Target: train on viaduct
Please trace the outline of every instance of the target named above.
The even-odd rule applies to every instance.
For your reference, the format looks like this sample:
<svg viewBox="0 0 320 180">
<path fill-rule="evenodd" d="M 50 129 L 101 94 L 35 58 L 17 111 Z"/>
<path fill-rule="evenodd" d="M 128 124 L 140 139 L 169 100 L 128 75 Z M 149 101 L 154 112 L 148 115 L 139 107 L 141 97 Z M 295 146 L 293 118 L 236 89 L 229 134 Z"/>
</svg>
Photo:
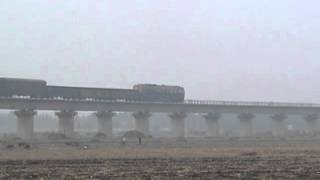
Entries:
<svg viewBox="0 0 320 180">
<path fill-rule="evenodd" d="M 145 134 L 150 134 L 149 120 L 154 112 L 167 113 L 171 121 L 172 126 L 171 130 L 174 137 L 185 137 L 185 120 L 188 115 L 194 113 L 201 114 L 206 121 L 207 131 L 206 129 L 207 136 L 213 137 L 221 135 L 220 121 L 223 120 L 223 114 L 234 114 L 239 120 L 239 131 L 241 137 L 253 136 L 254 129 L 253 122 L 257 115 L 265 115 L 269 116 L 272 123 L 272 136 L 285 136 L 287 128 L 285 123 L 291 115 L 299 116 L 306 122 L 306 132 L 313 134 L 318 132 L 318 124 L 320 108 L 320 104 L 300 103 L 255 102 L 215 101 L 185 100 L 185 91 L 183 87 L 162 85 L 144 84 L 135 85 L 132 89 L 121 89 L 76 87 L 54 86 L 47 85 L 47 82 L 43 80 L 34 80 L 7 78 L 0 78 L 0 109 L 13 111 L 17 118 L 17 136 L 23 139 L 32 139 L 34 131 L 34 117 L 38 111 L 54 111 L 58 119 L 58 132 L 62 133 L 68 137 L 73 137 L 75 133 L 74 122 L 77 113 L 82 111 L 93 112 L 97 118 L 98 132 L 105 134 L 109 137 L 112 137 L 112 124 L 113 116 L 118 112 L 127 112 L 131 113 L 135 120 L 135 130 L 139 131 Z"/>
<path fill-rule="evenodd" d="M 27 97 L 48 98 L 65 98 L 80 99 L 95 100 L 99 99 L 104 100 L 115 100 L 132 101 L 155 102 L 183 102 L 185 95 L 185 91 L 183 87 L 177 86 L 159 85 L 151 84 L 140 84 L 134 85 L 132 89 L 120 89 L 108 88 L 78 87 L 56 86 L 47 85 L 47 82 L 43 80 L 29 79 L 3 78 L 0 78 L 0 97 L 6 97 L 23 96 Z"/>
</svg>

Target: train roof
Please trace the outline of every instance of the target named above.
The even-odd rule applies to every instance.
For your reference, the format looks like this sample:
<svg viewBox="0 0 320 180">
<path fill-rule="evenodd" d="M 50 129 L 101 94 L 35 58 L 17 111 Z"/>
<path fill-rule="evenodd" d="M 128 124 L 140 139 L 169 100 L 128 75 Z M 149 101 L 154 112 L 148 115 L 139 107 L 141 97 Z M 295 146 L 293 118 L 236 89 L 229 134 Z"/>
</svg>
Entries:
<svg viewBox="0 0 320 180">
<path fill-rule="evenodd" d="M 51 87 L 56 88 L 70 88 L 85 89 L 90 89 L 107 90 L 122 91 L 137 91 L 133 89 L 129 89 L 113 88 L 109 88 L 93 87 L 89 87 L 73 86 L 61 86 L 51 85 L 46 86 L 49 88 Z"/>
<path fill-rule="evenodd" d="M 23 82 L 33 82 L 44 83 L 48 83 L 44 80 L 36 79 L 31 79 L 17 78 L 0 77 L 0 81 L 8 81 Z"/>
<path fill-rule="evenodd" d="M 162 85 L 154 84 L 137 84 L 133 86 L 148 86 L 163 87 L 169 87 L 180 88 L 184 88 L 182 86 L 172 85 L 168 85 L 160 84 Z"/>
</svg>

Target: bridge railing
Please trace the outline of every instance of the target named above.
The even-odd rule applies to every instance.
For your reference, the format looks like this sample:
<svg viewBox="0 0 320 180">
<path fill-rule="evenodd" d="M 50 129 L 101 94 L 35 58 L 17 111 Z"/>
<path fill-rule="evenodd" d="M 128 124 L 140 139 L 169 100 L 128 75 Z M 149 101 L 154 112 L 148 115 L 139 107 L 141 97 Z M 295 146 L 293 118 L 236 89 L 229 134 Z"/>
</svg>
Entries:
<svg viewBox="0 0 320 180">
<path fill-rule="evenodd" d="M 226 101 L 202 100 L 186 100 L 185 99 L 184 104 L 190 104 L 209 105 L 225 105 L 244 106 L 265 106 L 284 107 L 320 107 L 320 104 L 304 103 L 290 103 L 272 102 L 263 102 L 245 101 Z"/>
<path fill-rule="evenodd" d="M 186 100 L 182 102 L 171 103 L 169 102 L 171 104 L 180 104 L 201 105 L 217 105 L 238 106 L 259 106 L 278 107 L 320 107 L 320 104 L 304 103 L 292 103 L 270 102 L 264 102 L 242 101 L 226 101 L 206 100 Z M 21 99 L 40 100 L 44 100 L 65 101 L 71 101 L 92 102 L 106 102 L 110 103 L 115 102 L 120 103 L 118 102 L 133 103 L 147 103 L 144 101 L 129 101 L 122 99 L 111 100 L 101 99 L 95 99 L 89 98 L 85 99 L 63 98 L 64 97 L 46 98 L 36 98 L 25 96 L 15 96 L 13 97 L 0 97 L 0 99 Z M 147 102 L 149 103 L 160 104 L 164 104 L 164 102 Z"/>
</svg>

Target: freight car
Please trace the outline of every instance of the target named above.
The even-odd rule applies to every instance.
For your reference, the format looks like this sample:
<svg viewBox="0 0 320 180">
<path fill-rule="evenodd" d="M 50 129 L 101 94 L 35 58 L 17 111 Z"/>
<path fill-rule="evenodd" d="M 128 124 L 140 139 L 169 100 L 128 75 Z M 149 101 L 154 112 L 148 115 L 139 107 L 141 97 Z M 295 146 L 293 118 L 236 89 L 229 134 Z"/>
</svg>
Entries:
<svg viewBox="0 0 320 180">
<path fill-rule="evenodd" d="M 141 100 L 139 98 L 139 92 L 135 90 L 129 89 L 119 89 L 99 88 L 77 87 L 54 86 L 47 86 L 48 92 L 48 96 L 52 98 L 61 97 L 65 98 L 82 99 L 95 99 L 114 100 L 135 101 Z"/>
<path fill-rule="evenodd" d="M 183 102 L 185 97 L 185 91 L 183 87 L 175 86 L 162 85 L 148 84 L 138 84 L 133 87 L 134 90 L 138 90 L 140 93 L 141 99 L 143 99 L 143 101 L 158 102 Z"/>
<path fill-rule="evenodd" d="M 38 97 L 46 97 L 47 95 L 47 85 L 46 81 L 41 80 L 27 79 L 6 78 L 0 78 L 0 96 L 5 97 L 19 96 Z"/>
</svg>

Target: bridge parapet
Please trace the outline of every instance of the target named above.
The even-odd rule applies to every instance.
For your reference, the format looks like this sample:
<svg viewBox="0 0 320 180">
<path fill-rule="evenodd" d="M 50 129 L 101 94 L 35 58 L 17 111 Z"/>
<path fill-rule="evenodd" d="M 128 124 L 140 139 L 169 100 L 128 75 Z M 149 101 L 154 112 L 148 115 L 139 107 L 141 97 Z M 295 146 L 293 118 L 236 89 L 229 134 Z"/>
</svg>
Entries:
<svg viewBox="0 0 320 180">
<path fill-rule="evenodd" d="M 184 104 L 189 105 L 187 104 L 194 105 L 213 105 L 234 106 L 249 106 L 270 107 L 301 107 L 320 108 L 320 104 L 312 103 L 293 103 L 279 102 L 247 101 L 228 101 L 206 100 L 186 100 L 182 102 L 156 102 L 134 101 L 126 101 L 122 99 L 115 100 L 97 99 L 93 99 L 89 98 L 85 99 L 65 98 L 59 97 L 61 98 L 36 98 L 21 96 L 22 97 L 19 96 L 15 97 L 0 97 L 0 100 L 22 100 L 29 101 L 27 100 L 34 101 L 50 101 L 54 102 L 55 101 L 76 102 L 96 102 L 117 103 L 124 103 L 143 104 L 147 103 L 152 104 Z"/>
<path fill-rule="evenodd" d="M 276 102 L 272 102 L 246 101 L 225 101 L 207 100 L 186 100 L 185 99 L 184 104 L 190 104 L 209 105 L 224 105 L 243 106 L 265 106 L 270 107 L 268 106 L 275 107 L 320 107 L 320 104 L 306 103 L 294 103 Z"/>
</svg>

